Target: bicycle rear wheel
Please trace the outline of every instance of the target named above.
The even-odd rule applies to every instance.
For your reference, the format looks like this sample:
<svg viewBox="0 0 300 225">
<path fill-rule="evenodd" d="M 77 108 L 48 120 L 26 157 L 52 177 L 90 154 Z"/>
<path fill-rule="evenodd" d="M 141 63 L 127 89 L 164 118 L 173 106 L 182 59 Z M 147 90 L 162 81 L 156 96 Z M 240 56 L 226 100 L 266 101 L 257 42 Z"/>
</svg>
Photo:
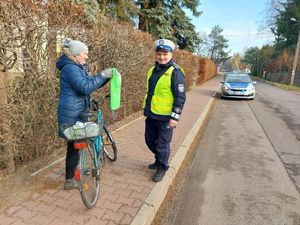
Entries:
<svg viewBox="0 0 300 225">
<path fill-rule="evenodd" d="M 103 143 L 103 149 L 105 154 L 110 161 L 116 161 L 117 159 L 117 147 L 115 142 L 111 134 L 106 126 L 104 124 L 103 128 L 104 132 L 102 133 Z"/>
<path fill-rule="evenodd" d="M 99 165 L 97 166 L 94 159 L 96 157 L 98 157 L 94 155 L 94 150 L 92 145 L 93 144 L 88 141 L 89 143 L 88 147 L 82 151 L 81 158 L 81 163 L 80 167 L 81 171 L 81 176 L 79 184 L 80 193 L 84 204 L 87 208 L 91 208 L 95 207 L 96 204 L 100 194 L 100 183 L 101 163 L 99 159 Z"/>
</svg>

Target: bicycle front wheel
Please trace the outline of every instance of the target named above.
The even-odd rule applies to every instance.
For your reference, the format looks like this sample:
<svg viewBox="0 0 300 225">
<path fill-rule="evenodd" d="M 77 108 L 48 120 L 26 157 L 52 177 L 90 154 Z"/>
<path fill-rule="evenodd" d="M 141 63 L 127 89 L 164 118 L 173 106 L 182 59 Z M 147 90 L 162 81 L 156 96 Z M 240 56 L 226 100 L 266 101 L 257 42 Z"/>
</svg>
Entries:
<svg viewBox="0 0 300 225">
<path fill-rule="evenodd" d="M 81 164 L 80 168 L 81 172 L 81 178 L 79 184 L 80 193 L 84 204 L 87 208 L 94 208 L 98 200 L 100 193 L 100 169 L 101 165 L 96 165 L 96 162 L 94 152 L 95 152 L 93 148 L 92 143 L 89 143 L 88 147 L 84 150 L 81 151 L 83 151 L 81 155 Z"/>
<path fill-rule="evenodd" d="M 103 126 L 103 129 L 104 131 L 102 135 L 103 141 L 103 149 L 105 154 L 110 161 L 116 161 L 117 159 L 117 147 L 115 142 L 111 134 L 106 126 Z"/>
</svg>

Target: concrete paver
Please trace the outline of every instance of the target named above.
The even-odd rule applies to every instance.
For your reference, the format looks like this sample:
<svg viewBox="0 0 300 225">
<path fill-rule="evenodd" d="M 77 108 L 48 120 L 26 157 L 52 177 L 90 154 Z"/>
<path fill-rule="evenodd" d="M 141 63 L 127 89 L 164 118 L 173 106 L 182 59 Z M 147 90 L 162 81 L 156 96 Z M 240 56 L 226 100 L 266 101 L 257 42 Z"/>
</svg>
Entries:
<svg viewBox="0 0 300 225">
<path fill-rule="evenodd" d="M 118 160 L 113 163 L 106 163 L 101 179 L 101 195 L 96 207 L 92 209 L 86 209 L 81 200 L 78 190 L 67 191 L 63 191 L 64 169 L 64 160 L 58 163 L 37 175 L 46 177 L 50 180 L 62 180 L 61 185 L 53 189 L 46 190 L 44 193 L 35 194 L 28 200 L 19 205 L 15 205 L 8 208 L 0 215 L 0 225 L 24 224 L 45 225 L 65 224 L 80 225 L 90 225 L 95 224 L 99 225 L 126 224 L 150 224 L 161 202 L 181 163 L 189 146 L 192 142 L 193 133 L 197 133 L 197 127 L 202 121 L 198 119 L 205 116 L 203 112 L 207 111 L 215 93 L 219 87 L 220 76 L 217 76 L 199 87 L 195 87 L 187 93 L 187 99 L 183 114 L 178 126 L 174 131 L 173 140 L 171 144 L 170 168 L 162 182 L 158 183 L 151 182 L 154 172 L 147 168 L 148 164 L 152 163 L 154 159 L 152 154 L 147 148 L 144 141 L 144 117 L 140 118 L 113 133 L 115 139 L 118 147 Z"/>
</svg>

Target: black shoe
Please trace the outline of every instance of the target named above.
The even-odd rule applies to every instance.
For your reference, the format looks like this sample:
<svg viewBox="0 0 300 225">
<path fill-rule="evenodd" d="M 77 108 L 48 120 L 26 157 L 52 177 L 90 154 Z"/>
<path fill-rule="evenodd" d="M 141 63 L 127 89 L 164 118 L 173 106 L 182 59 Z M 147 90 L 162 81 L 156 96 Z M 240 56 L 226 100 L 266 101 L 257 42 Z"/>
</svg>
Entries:
<svg viewBox="0 0 300 225">
<path fill-rule="evenodd" d="M 160 182 L 163 178 L 166 173 L 166 172 L 163 167 L 159 166 L 156 171 L 153 177 L 153 181 L 156 182 Z"/>
<path fill-rule="evenodd" d="M 157 170 L 158 166 L 156 163 L 152 163 L 154 164 L 150 164 L 148 167 L 148 169 L 153 170 Z"/>
</svg>

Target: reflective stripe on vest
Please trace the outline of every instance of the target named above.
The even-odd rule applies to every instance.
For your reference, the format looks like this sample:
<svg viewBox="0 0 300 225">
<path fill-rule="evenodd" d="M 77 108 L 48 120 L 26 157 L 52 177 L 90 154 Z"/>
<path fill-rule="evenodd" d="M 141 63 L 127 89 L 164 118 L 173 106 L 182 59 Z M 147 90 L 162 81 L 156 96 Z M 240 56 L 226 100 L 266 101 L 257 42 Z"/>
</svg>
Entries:
<svg viewBox="0 0 300 225">
<path fill-rule="evenodd" d="M 173 94 L 171 88 L 171 79 L 174 68 L 172 65 L 159 79 L 156 84 L 154 91 L 154 93 L 151 100 L 151 112 L 158 115 L 171 115 L 174 99 Z M 153 72 L 153 70 L 155 66 L 152 66 L 148 72 L 147 77 L 147 91 L 144 100 L 143 108 L 145 108 L 147 96 L 148 94 L 148 83 L 151 76 Z"/>
</svg>

